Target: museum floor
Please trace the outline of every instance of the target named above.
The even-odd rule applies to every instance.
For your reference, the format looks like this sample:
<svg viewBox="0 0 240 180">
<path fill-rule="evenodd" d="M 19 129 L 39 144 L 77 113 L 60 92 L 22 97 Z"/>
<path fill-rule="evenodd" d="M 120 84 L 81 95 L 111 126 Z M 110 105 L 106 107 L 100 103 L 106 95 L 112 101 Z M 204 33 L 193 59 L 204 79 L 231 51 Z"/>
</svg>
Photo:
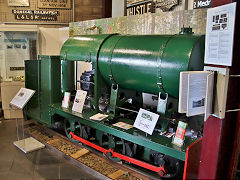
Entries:
<svg viewBox="0 0 240 180">
<path fill-rule="evenodd" d="M 16 124 L 15 120 L 1 120 L 0 127 L 0 179 L 22 179 L 20 180 L 27 179 L 83 179 L 87 180 L 90 179 L 96 179 L 96 178 L 84 172 L 80 169 L 68 163 L 65 159 L 61 159 L 46 149 L 39 150 L 28 154 L 26 154 L 21 151 L 13 145 L 13 141 L 17 140 L 16 129 Z"/>
</svg>

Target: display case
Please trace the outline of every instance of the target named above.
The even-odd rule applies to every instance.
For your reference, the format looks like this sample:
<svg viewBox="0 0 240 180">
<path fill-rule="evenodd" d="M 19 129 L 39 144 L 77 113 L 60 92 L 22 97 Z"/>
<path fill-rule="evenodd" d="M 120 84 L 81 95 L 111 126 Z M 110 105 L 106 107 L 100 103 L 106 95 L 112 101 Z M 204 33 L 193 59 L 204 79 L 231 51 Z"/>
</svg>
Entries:
<svg viewBox="0 0 240 180">
<path fill-rule="evenodd" d="M 24 87 L 25 73 L 24 60 L 37 59 L 38 49 L 38 26 L 32 25 L 0 25 L 0 83 L 1 81 L 0 88 L 0 93 L 1 95 L 0 102 L 2 102 L 2 106 L 4 117 L 4 119 L 21 118 L 23 117 L 22 110 L 17 110 L 19 109 L 9 107 L 9 103 L 21 87 Z"/>
<path fill-rule="evenodd" d="M 36 59 L 38 51 L 38 42 L 37 44 L 38 36 L 38 27 L 36 26 L 24 25 L 20 26 L 10 25 L 0 25 L 0 77 L 1 81 L 5 81 L 9 79 L 18 80 L 24 80 L 24 60 L 31 59 Z"/>
</svg>

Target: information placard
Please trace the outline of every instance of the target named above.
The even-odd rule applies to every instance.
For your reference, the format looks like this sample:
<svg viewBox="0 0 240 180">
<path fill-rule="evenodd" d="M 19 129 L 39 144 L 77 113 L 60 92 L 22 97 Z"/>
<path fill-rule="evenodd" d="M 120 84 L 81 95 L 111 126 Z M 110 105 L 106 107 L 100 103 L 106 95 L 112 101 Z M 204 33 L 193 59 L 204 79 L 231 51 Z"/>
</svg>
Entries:
<svg viewBox="0 0 240 180">
<path fill-rule="evenodd" d="M 134 126 L 135 127 L 151 135 L 152 135 L 154 129 L 159 117 L 159 115 L 143 109 L 141 108 L 138 113 L 137 117 L 135 121 Z"/>
<path fill-rule="evenodd" d="M 181 113 L 186 113 L 187 117 L 192 116 L 204 114 L 206 110 L 206 104 L 210 113 L 211 112 L 211 108 L 213 88 L 213 80 L 214 76 L 213 72 L 205 71 L 183 71 L 185 72 L 180 72 L 180 76 L 179 97 L 179 103 L 178 112 Z M 208 103 L 206 103 L 206 97 L 207 99 L 208 97 Z"/>
<path fill-rule="evenodd" d="M 232 57 L 233 47 L 234 35 L 235 19 L 236 7 L 236 3 L 233 3 L 221 6 L 209 9 L 208 8 L 207 15 L 206 37 L 205 46 L 205 64 L 213 64 L 218 65 L 231 66 L 232 64 Z"/>
<path fill-rule="evenodd" d="M 13 99 L 11 100 L 10 105 L 14 106 L 20 109 L 23 109 L 27 102 L 28 102 L 35 92 L 35 90 L 33 90 L 25 88 L 21 88 Z"/>
<path fill-rule="evenodd" d="M 77 113 L 82 113 L 83 108 L 87 93 L 86 91 L 81 90 L 77 90 L 77 91 L 74 102 L 72 109 L 72 111 L 79 112 Z"/>
<path fill-rule="evenodd" d="M 106 118 L 107 116 L 108 118 L 108 115 L 99 113 L 96 114 L 90 117 L 90 119 L 98 121 L 100 121 Z"/>
</svg>

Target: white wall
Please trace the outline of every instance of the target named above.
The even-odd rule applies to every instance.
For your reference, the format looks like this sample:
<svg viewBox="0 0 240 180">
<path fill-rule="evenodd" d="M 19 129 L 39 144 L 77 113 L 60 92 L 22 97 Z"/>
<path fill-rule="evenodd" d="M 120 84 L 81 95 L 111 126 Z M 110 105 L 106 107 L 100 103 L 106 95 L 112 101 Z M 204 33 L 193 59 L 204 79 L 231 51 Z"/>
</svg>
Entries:
<svg viewBox="0 0 240 180">
<path fill-rule="evenodd" d="M 68 27 L 64 28 L 45 28 L 41 27 L 40 29 L 39 27 L 39 54 L 42 55 L 59 55 L 60 53 L 61 48 L 64 42 L 68 39 L 69 35 L 69 29 Z"/>
<path fill-rule="evenodd" d="M 65 27 L 67 28 L 39 28 L 39 54 L 44 55 L 59 55 L 60 53 L 61 48 L 64 43 L 69 37 L 69 27 Z M 78 79 L 79 79 L 81 74 L 85 71 L 87 71 L 91 70 L 92 67 L 90 63 L 82 62 L 78 62 Z M 78 89 L 80 89 L 80 85 L 78 82 Z M 74 73 L 75 75 L 77 74 L 75 73 Z"/>
<path fill-rule="evenodd" d="M 124 16 L 124 10 L 125 4 L 125 0 L 112 0 L 112 16 L 113 18 L 118 17 Z"/>
<path fill-rule="evenodd" d="M 64 43 L 69 37 L 69 27 L 64 27 L 66 28 L 59 28 L 59 42 L 60 48 Z"/>
<path fill-rule="evenodd" d="M 192 10 L 193 8 L 193 6 L 194 0 L 188 0 L 188 10 Z"/>
</svg>

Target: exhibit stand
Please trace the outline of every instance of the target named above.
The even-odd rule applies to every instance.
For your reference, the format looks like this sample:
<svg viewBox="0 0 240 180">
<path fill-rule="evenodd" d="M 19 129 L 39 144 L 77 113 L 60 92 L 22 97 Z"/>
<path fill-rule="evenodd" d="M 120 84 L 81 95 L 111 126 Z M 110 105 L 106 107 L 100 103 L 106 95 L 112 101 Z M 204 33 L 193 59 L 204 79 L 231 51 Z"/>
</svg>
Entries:
<svg viewBox="0 0 240 180">
<path fill-rule="evenodd" d="M 13 144 L 25 153 L 27 153 L 44 148 L 46 146 L 32 137 L 25 138 L 24 129 L 24 119 L 23 117 L 21 122 L 22 130 L 22 138 L 20 141 L 19 135 L 18 118 L 16 118 L 16 125 L 17 137 L 17 141 L 14 141 Z M 15 107 L 22 110 L 27 103 L 36 91 L 24 88 L 21 88 L 16 95 L 9 104 L 11 108 L 13 106 Z"/>
</svg>

